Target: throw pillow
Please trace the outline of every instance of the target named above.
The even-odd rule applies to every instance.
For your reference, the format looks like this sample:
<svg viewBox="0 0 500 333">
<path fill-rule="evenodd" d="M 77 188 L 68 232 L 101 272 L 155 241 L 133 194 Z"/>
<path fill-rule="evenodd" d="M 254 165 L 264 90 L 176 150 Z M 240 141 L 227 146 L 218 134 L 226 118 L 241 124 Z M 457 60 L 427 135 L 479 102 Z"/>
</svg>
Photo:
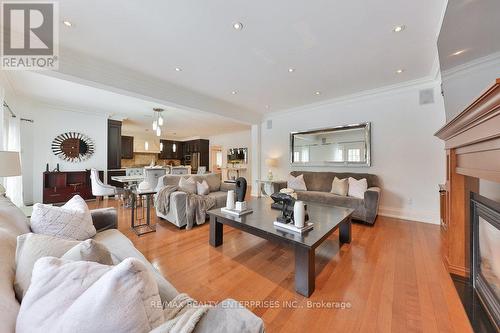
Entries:
<svg viewBox="0 0 500 333">
<path fill-rule="evenodd" d="M 307 189 L 306 185 L 304 181 L 303 174 L 299 175 L 300 176 L 295 177 L 291 175 L 288 176 L 287 184 L 287 188 L 294 189 L 292 190 L 299 191 L 307 191 Z"/>
<path fill-rule="evenodd" d="M 332 183 L 332 188 L 330 192 L 341 196 L 347 196 L 348 192 L 349 182 L 347 178 L 341 179 L 335 177 Z"/>
<path fill-rule="evenodd" d="M 21 304 L 16 324 L 16 332 L 20 333 L 29 332 L 149 332 L 163 323 L 164 317 L 156 281 L 151 273 L 139 259 L 129 257 L 114 267 L 86 261 L 69 261 L 47 256 L 38 260 L 33 268 L 32 282 Z"/>
<path fill-rule="evenodd" d="M 38 234 L 29 233 L 17 236 L 16 261 L 16 272 L 14 284 L 14 288 L 18 301 L 22 300 L 30 284 L 33 267 L 38 259 L 49 256 L 54 257 L 62 257 L 68 259 L 80 261 L 82 260 L 89 261 L 93 261 L 112 266 L 113 262 L 110 253 L 104 245 L 94 240 L 90 239 L 84 242 L 69 240 L 51 236 Z"/>
<path fill-rule="evenodd" d="M 357 180 L 351 177 L 349 177 L 348 182 L 348 195 L 354 197 L 362 199 L 364 199 L 364 194 L 368 188 L 368 186 L 366 178 L 361 179 Z"/>
<path fill-rule="evenodd" d="M 200 195 L 207 195 L 211 192 L 209 190 L 209 186 L 205 179 L 200 183 L 201 182 L 197 182 L 197 194 Z"/>
<path fill-rule="evenodd" d="M 33 233 L 51 235 L 69 239 L 84 240 L 92 237 L 96 234 L 96 230 L 93 224 L 90 211 L 85 201 L 78 195 L 76 195 L 61 207 L 46 205 L 38 203 L 34 205 L 30 223 Z"/>
<path fill-rule="evenodd" d="M 192 194 L 196 194 L 197 193 L 197 189 L 196 182 L 193 177 L 191 177 L 187 179 L 183 177 L 181 177 L 178 184 L 179 190 L 184 192 Z"/>
</svg>

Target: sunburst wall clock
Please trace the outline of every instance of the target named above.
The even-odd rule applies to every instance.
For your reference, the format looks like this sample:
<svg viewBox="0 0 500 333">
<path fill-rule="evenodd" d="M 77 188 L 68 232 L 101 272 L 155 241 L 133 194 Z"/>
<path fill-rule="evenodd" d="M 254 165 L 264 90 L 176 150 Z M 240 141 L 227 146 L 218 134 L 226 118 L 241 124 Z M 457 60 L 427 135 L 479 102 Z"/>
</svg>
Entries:
<svg viewBox="0 0 500 333">
<path fill-rule="evenodd" d="M 52 149 L 53 153 L 61 159 L 66 161 L 75 163 L 84 161 L 88 159 L 94 154 L 95 148 L 93 140 L 87 136 L 81 133 L 75 132 L 68 132 L 58 135 L 52 142 Z"/>
</svg>

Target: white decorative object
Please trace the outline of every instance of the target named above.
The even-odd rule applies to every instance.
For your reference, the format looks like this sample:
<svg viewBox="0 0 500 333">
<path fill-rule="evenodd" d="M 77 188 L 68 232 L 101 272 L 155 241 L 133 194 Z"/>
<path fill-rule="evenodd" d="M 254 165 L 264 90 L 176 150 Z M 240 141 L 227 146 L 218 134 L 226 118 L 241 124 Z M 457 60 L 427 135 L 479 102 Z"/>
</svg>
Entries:
<svg viewBox="0 0 500 333">
<path fill-rule="evenodd" d="M 229 190 L 227 193 L 226 208 L 231 210 L 235 209 L 235 194 L 234 190 Z"/>
<path fill-rule="evenodd" d="M 96 234 L 96 230 L 93 224 L 91 214 L 85 201 L 78 195 L 76 195 L 64 205 L 60 207 L 46 205 L 38 203 L 34 205 L 30 223 L 31 228 L 34 233 L 50 235 L 68 239 L 84 240 L 92 237 Z"/>
<path fill-rule="evenodd" d="M 109 266 L 87 261 L 69 261 L 51 257 L 44 257 L 37 261 L 33 270 L 31 284 L 21 304 L 16 324 L 16 333 L 31 332 L 149 332 L 164 323 L 164 316 L 157 284 L 154 276 L 138 258 L 127 258 L 115 266 Z"/>
<path fill-rule="evenodd" d="M 349 182 L 348 193 L 349 196 L 358 198 L 363 199 L 364 199 L 364 194 L 367 190 L 368 188 L 367 179 L 365 178 L 358 180 L 355 179 L 351 177 L 349 177 L 348 182 Z"/>
<path fill-rule="evenodd" d="M 292 189 L 296 191 L 307 191 L 307 189 L 306 185 L 304 181 L 303 174 L 299 175 L 300 176 L 295 177 L 291 175 L 288 176 L 287 185 L 287 187 Z"/>
<path fill-rule="evenodd" d="M 298 228 L 303 228 L 305 224 L 305 209 L 304 202 L 302 201 L 295 201 L 294 208 L 294 225 Z"/>
<path fill-rule="evenodd" d="M 313 228 L 313 223 L 309 222 L 304 227 L 300 228 L 298 228 L 294 225 L 290 223 L 284 223 L 276 221 L 273 222 L 275 223 L 273 223 L 275 227 L 288 231 L 290 231 L 301 234 Z"/>
<path fill-rule="evenodd" d="M 247 209 L 247 203 L 245 201 L 241 202 L 237 201 L 239 202 L 236 202 L 235 210 L 239 211 L 243 211 Z"/>
</svg>

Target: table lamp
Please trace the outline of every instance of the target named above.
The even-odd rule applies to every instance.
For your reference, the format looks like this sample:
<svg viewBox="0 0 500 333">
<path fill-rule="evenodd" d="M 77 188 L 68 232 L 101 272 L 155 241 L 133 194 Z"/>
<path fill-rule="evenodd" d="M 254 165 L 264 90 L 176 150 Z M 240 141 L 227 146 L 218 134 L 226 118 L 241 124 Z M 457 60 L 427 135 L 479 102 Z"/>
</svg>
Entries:
<svg viewBox="0 0 500 333">
<path fill-rule="evenodd" d="M 0 151 L 0 177 L 4 177 L 21 176 L 21 168 L 20 163 L 19 152 L 4 151 Z M 0 184 L 0 195 L 4 195 L 6 191 L 4 187 Z"/>
<path fill-rule="evenodd" d="M 268 158 L 270 159 L 266 159 L 265 163 L 267 164 L 265 165 L 269 167 L 268 176 L 268 180 L 272 180 L 273 178 L 272 168 L 277 166 L 278 164 L 278 160 L 273 158 Z"/>
</svg>

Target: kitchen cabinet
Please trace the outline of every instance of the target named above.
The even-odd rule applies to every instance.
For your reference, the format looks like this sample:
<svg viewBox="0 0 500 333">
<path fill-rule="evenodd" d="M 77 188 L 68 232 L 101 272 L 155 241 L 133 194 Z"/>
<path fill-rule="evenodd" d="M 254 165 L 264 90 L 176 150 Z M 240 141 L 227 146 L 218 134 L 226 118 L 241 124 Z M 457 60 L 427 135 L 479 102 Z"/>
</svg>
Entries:
<svg viewBox="0 0 500 333">
<path fill-rule="evenodd" d="M 181 148 L 182 144 L 182 142 L 170 140 L 160 140 L 160 141 L 163 145 L 163 149 L 160 153 L 159 155 L 160 159 L 179 159 L 179 160 L 183 157 Z M 174 143 L 176 148 L 174 152 L 174 150 Z"/>
<path fill-rule="evenodd" d="M 121 158 L 124 159 L 133 159 L 134 157 L 133 153 L 134 149 L 134 137 L 132 136 L 122 136 L 121 139 Z"/>
<path fill-rule="evenodd" d="M 121 131 L 122 123 L 119 121 L 108 119 L 108 150 L 107 163 L 108 169 L 121 169 Z"/>
</svg>

